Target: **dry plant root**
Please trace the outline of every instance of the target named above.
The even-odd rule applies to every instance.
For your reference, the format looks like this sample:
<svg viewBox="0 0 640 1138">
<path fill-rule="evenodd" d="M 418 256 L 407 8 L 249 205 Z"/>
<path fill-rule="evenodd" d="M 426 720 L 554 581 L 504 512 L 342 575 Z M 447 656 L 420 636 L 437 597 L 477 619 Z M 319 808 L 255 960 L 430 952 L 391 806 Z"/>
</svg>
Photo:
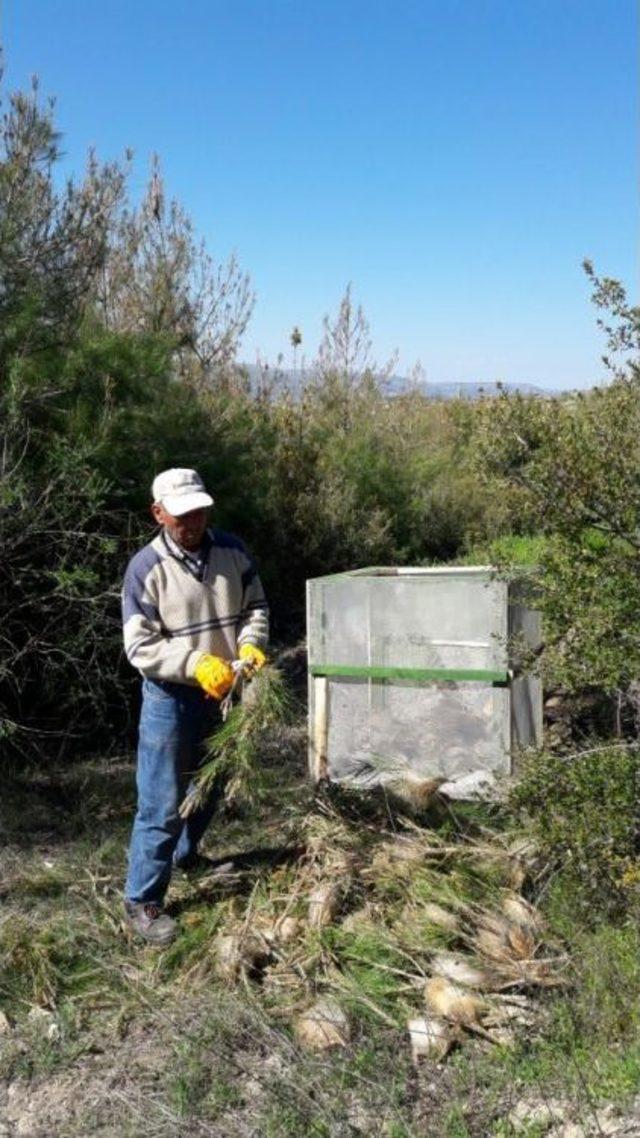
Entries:
<svg viewBox="0 0 640 1138">
<path fill-rule="evenodd" d="M 337 1001 L 330 997 L 323 997 L 297 1019 L 294 1025 L 294 1034 L 300 1046 L 309 1051 L 321 1051 L 338 1046 L 346 1046 L 350 1038 L 349 1020 Z"/>
<path fill-rule="evenodd" d="M 454 1027 L 443 1019 L 432 1016 L 423 1016 L 414 1018 L 408 1021 L 407 1027 L 409 1034 L 413 1061 L 416 1065 L 421 1059 L 430 1059 L 439 1063 L 444 1059 L 459 1038 L 459 1034 Z"/>
</svg>

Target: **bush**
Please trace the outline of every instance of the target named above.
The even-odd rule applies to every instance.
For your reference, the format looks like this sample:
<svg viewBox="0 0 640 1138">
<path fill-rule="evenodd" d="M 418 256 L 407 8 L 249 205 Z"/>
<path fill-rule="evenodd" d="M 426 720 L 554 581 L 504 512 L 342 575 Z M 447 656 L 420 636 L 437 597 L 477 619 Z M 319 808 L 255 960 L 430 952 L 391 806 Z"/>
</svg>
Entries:
<svg viewBox="0 0 640 1138">
<path fill-rule="evenodd" d="M 157 168 L 142 204 L 133 210 L 127 198 L 127 167 L 89 161 L 84 179 L 58 191 L 55 169 L 61 150 L 50 107 L 41 107 L 37 90 L 12 97 L 0 133 L 0 541 L 5 552 L 0 570 L 0 620 L 4 648 L 0 676 L 0 729 L 5 759 L 42 751 L 60 755 L 119 737 L 135 677 L 122 660 L 118 602 L 122 573 L 132 550 L 151 536 L 145 521 L 151 478 L 165 466 L 195 466 L 216 496 L 215 524 L 241 534 L 256 557 L 272 604 L 276 640 L 303 632 L 305 580 L 312 576 L 373 564 L 425 563 L 459 556 L 470 541 L 496 537 L 511 518 L 500 497 L 481 485 L 470 464 L 474 409 L 428 402 L 417 393 L 387 398 L 382 371 L 369 362 L 368 325 L 347 290 L 334 325 L 325 319 L 325 340 L 302 393 L 254 390 L 232 360 L 252 302 L 248 281 L 233 261 L 219 269 L 197 242 L 187 216 L 174 202 L 167 209 Z"/>
<path fill-rule="evenodd" d="M 119 262 L 145 247 L 133 267 L 150 287 L 144 303 L 164 312 L 164 301 L 154 290 L 154 280 L 166 278 L 162 240 L 150 240 L 149 230 L 166 224 L 161 201 L 157 218 L 144 209 L 134 216 L 125 209 L 126 170 L 117 165 L 101 166 L 91 157 L 83 180 L 58 190 L 54 169 L 61 153 L 50 106 L 42 107 L 36 86 L 30 94 L 12 95 L 0 132 L 0 545 L 0 623 L 3 649 L 0 670 L 0 733 L 3 761 L 11 765 L 31 755 L 52 757 L 117 738 L 127 707 L 133 673 L 122 670 L 119 598 L 122 571 L 130 554 L 149 534 L 142 520 L 152 476 L 165 465 L 201 465 L 204 475 L 216 482 L 233 467 L 233 447 L 187 381 L 178 383 L 188 345 L 194 362 L 200 353 L 227 363 L 251 304 L 246 281 L 232 264 L 227 275 L 217 276 L 210 258 L 188 238 L 185 219 L 172 210 L 168 220 L 173 252 L 180 246 L 186 254 L 174 270 L 180 273 L 180 337 L 172 309 L 163 323 L 156 310 L 132 332 L 126 325 L 132 308 L 115 289 L 113 270 L 119 243 L 128 240 Z M 228 300 L 209 321 L 202 319 L 205 298 L 212 302 L 220 288 Z M 197 263 L 199 275 L 190 307 L 189 281 Z M 138 225 L 142 246 L 132 238 Z"/>
<path fill-rule="evenodd" d="M 549 870 L 559 882 L 558 889 L 578 917 L 588 925 L 607 917 L 620 919 L 639 906 L 640 898 L 640 869 L 638 861 L 638 807 L 640 784 L 640 749 L 622 744 L 610 744 L 572 755 L 536 754 L 525 759 L 519 780 L 511 794 L 511 806 L 532 825 L 543 857 L 547 860 Z"/>
<path fill-rule="evenodd" d="M 302 627 L 305 578 L 371 565 L 427 564 L 460 556 L 471 539 L 492 537 L 504 529 L 507 515 L 489 487 L 482 486 L 471 468 L 467 409 L 455 404 L 434 403 L 416 394 L 387 399 L 382 383 L 367 372 L 354 379 L 334 373 L 313 376 L 298 399 L 288 392 L 246 405 L 247 445 L 250 449 L 250 486 L 243 506 L 242 529 L 259 559 L 279 628 Z M 244 478 L 243 467 L 235 467 L 239 481 Z"/>
<path fill-rule="evenodd" d="M 521 518 L 547 536 L 539 561 L 540 606 L 545 620 L 545 666 L 547 681 L 575 693 L 592 686 L 609 693 L 625 693 L 640 672 L 640 577 L 637 568 L 640 545 L 640 363 L 640 309 L 628 306 L 623 288 L 616 281 L 596 279 L 590 265 L 586 267 L 595 285 L 594 302 L 611 313 L 612 326 L 604 325 L 611 351 L 624 353 L 623 367 L 615 369 L 613 383 L 590 391 L 545 400 L 505 396 L 481 406 L 477 429 L 478 469 L 520 502 Z"/>
</svg>

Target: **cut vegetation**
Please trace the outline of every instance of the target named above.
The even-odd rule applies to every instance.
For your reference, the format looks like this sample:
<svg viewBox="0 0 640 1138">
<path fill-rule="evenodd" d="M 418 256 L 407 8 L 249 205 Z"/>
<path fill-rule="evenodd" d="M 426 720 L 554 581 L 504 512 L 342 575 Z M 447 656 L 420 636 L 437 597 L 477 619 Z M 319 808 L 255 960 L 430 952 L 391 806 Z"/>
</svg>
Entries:
<svg viewBox="0 0 640 1138">
<path fill-rule="evenodd" d="M 605 1106 L 626 1126 L 640 1075 L 638 929 L 628 918 L 638 890 L 630 881 L 615 927 L 600 922 L 592 905 L 590 921 L 566 919 L 579 900 L 574 876 L 566 876 L 554 849 L 523 811 L 526 778 L 514 807 L 450 804 L 436 796 L 420 818 L 403 816 L 381 790 L 364 795 L 332 786 L 313 793 L 304 776 L 306 740 L 302 722 L 276 727 L 262 741 L 260 793 L 249 806 L 229 808 L 211 832 L 210 855 L 234 863 L 227 874 L 174 879 L 169 901 L 182 933 L 166 951 L 156 952 L 129 940 L 121 920 L 121 890 L 133 776 L 118 763 L 76 768 L 59 779 L 34 775 L 30 790 L 14 787 L 4 806 L 10 841 L 2 856 L 3 921 L 0 927 L 0 1004 L 6 1018 L 0 1040 L 1 1108 L 35 1135 L 70 1135 L 300 1135 L 475 1136 L 546 1133 L 525 1121 L 536 1103 L 553 1098 L 562 1118 L 592 1133 Z M 25 801 L 34 845 L 24 846 Z M 615 768 L 617 784 L 638 763 Z M 124 778 L 130 799 L 115 787 Z"/>
</svg>

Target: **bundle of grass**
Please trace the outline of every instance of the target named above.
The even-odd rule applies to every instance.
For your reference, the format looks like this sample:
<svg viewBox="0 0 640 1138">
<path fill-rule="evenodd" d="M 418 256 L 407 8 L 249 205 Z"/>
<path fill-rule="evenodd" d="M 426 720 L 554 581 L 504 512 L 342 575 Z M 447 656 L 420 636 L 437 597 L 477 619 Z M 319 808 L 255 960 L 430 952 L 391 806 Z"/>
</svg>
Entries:
<svg viewBox="0 0 640 1138">
<path fill-rule="evenodd" d="M 495 988 L 495 977 L 485 968 L 479 966 L 470 958 L 443 951 L 435 954 L 430 961 L 430 970 L 434 977 L 439 977 L 461 986 L 485 992 L 490 991 Z"/>
<path fill-rule="evenodd" d="M 300 919 L 293 916 L 285 915 L 275 920 L 266 935 L 270 938 L 278 945 L 283 946 L 290 944 L 298 937 L 300 931 L 301 923 Z"/>
<path fill-rule="evenodd" d="M 540 912 L 520 895 L 511 891 L 503 896 L 501 908 L 503 913 L 511 923 L 519 926 L 533 939 L 540 937 L 544 930 L 544 926 Z"/>
<path fill-rule="evenodd" d="M 305 843 L 310 853 L 324 862 L 331 850 L 340 851 L 340 856 L 348 859 L 354 856 L 361 858 L 371 842 L 377 840 L 380 830 L 388 825 L 387 816 L 381 817 L 381 804 L 379 799 L 367 793 L 360 793 L 339 784 L 326 784 L 318 789 L 313 804 L 313 809 L 303 820 Z"/>
<path fill-rule="evenodd" d="M 454 1042 L 462 1043 L 466 1036 L 480 1037 L 490 1043 L 510 1047 L 515 1041 L 517 1028 L 530 1027 L 535 1021 L 530 999 L 516 994 L 505 996 L 495 993 L 480 995 L 475 991 L 440 976 L 436 976 L 427 981 L 424 991 L 424 999 L 430 1016 L 424 1022 L 429 1025 L 429 1031 L 436 1036 L 422 1041 L 423 1051 L 413 1045 L 414 1059 L 426 1055 L 433 1058 L 440 1058 L 438 1041 L 445 1055 Z"/>
<path fill-rule="evenodd" d="M 568 962 L 565 954 L 552 945 L 551 955 L 541 956 L 545 945 L 545 927 L 540 913 L 522 897 L 510 891 L 498 898 L 496 907 L 475 904 L 468 907 L 467 914 L 467 931 L 464 938 L 466 944 L 486 966 L 493 976 L 495 990 L 506 987 L 552 987 L 564 985 L 563 971 Z"/>
<path fill-rule="evenodd" d="M 438 790 L 446 780 L 440 777 L 434 778 L 421 778 L 414 772 L 409 770 L 401 777 L 395 778 L 385 784 L 385 790 L 391 802 L 396 808 L 406 812 L 415 817 L 419 817 L 425 814 L 436 800 Z"/>
<path fill-rule="evenodd" d="M 522 836 L 511 841 L 506 849 L 507 859 L 506 865 L 508 876 L 507 885 L 514 890 L 520 890 L 527 879 L 532 877 L 537 873 L 541 878 L 545 873 L 545 867 L 541 865 L 541 857 L 535 843 L 530 836 Z"/>
<path fill-rule="evenodd" d="M 391 761 L 381 755 L 373 755 L 354 765 L 354 775 L 360 786 L 369 787 L 369 794 L 373 791 L 384 799 L 389 811 L 403 813 L 418 818 L 425 816 L 437 800 L 439 788 L 447 781 L 444 777 L 424 777 L 412 768 L 408 761 L 399 757 Z"/>
<path fill-rule="evenodd" d="M 435 926 L 445 932 L 455 935 L 459 933 L 461 929 L 460 921 L 457 915 L 450 910 L 441 905 L 436 902 L 426 902 L 423 907 L 424 916 Z"/>
<path fill-rule="evenodd" d="M 193 785 L 181 806 L 181 816 L 186 817 L 203 802 L 216 785 L 224 785 L 226 801 L 247 800 L 254 801 L 260 797 L 264 787 L 264 776 L 260 761 L 261 750 L 266 738 L 292 722 L 296 711 L 279 669 L 267 665 L 253 679 L 249 688 L 250 696 L 232 708 L 226 720 L 207 742 L 204 762 L 196 774 Z"/>
</svg>

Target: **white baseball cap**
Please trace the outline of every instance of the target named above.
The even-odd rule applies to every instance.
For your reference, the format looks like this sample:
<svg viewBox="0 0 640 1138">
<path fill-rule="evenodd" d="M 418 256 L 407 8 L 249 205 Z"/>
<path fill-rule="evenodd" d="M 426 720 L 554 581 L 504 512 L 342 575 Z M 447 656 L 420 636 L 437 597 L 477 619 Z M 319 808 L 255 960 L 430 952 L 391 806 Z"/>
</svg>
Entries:
<svg viewBox="0 0 640 1138">
<path fill-rule="evenodd" d="M 152 486 L 152 495 L 154 503 L 159 503 L 171 516 L 178 517 L 191 511 L 213 505 L 214 500 L 206 491 L 203 481 L 195 470 L 182 468 L 173 468 L 162 472 L 155 477 Z"/>
</svg>

